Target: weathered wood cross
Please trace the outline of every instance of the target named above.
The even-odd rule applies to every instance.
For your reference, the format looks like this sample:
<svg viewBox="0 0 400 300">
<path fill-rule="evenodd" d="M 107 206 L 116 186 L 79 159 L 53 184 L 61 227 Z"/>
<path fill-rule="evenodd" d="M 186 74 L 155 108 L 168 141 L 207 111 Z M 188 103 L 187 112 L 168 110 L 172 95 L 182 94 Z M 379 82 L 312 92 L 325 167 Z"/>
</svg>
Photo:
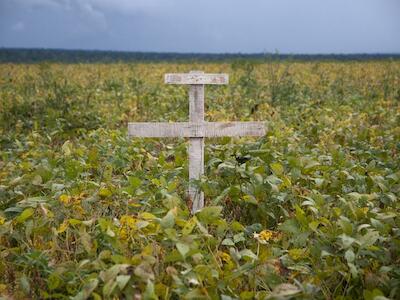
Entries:
<svg viewBox="0 0 400 300">
<path fill-rule="evenodd" d="M 193 182 L 193 180 L 199 180 L 204 172 L 204 137 L 243 136 L 261 136 L 265 135 L 265 130 L 263 122 L 206 122 L 204 119 L 204 85 L 208 84 L 219 85 L 228 83 L 228 74 L 205 74 L 199 71 L 193 71 L 187 74 L 165 74 L 165 83 L 170 84 L 181 84 L 190 85 L 189 100 L 189 122 L 170 123 L 164 122 L 156 123 L 140 122 L 128 123 L 128 133 L 130 137 L 189 137 L 189 196 L 192 202 L 192 214 L 204 207 L 204 195 Z"/>
</svg>

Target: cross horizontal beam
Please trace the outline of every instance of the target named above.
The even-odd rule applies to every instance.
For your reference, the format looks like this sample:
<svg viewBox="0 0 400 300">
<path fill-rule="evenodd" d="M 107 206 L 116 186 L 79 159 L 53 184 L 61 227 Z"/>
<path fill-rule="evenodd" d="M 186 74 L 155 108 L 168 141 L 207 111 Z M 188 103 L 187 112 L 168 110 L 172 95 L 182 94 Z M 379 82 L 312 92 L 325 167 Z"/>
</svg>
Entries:
<svg viewBox="0 0 400 300">
<path fill-rule="evenodd" d="M 226 136 L 230 137 L 241 136 L 261 136 L 265 135 L 265 126 L 263 122 L 209 122 L 197 123 L 183 122 L 173 123 L 159 122 L 155 123 L 149 122 L 132 122 L 128 124 L 128 133 L 130 137 L 207 137 L 222 137 Z"/>
<path fill-rule="evenodd" d="M 228 84 L 229 80 L 229 76 L 226 74 L 212 74 L 186 73 L 188 74 L 182 73 L 183 74 L 177 73 L 172 74 L 165 74 L 165 83 L 170 84 L 179 84 L 194 85 L 192 84 L 206 85 L 204 84 L 221 85 Z"/>
</svg>

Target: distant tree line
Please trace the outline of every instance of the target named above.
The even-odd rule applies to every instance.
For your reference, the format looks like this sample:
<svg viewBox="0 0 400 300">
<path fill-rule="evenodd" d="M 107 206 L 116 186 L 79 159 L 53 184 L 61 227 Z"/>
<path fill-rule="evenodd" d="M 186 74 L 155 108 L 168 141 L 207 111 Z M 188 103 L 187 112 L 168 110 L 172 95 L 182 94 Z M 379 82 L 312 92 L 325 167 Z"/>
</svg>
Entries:
<svg viewBox="0 0 400 300">
<path fill-rule="evenodd" d="M 337 61 L 356 61 L 377 60 L 400 59 L 400 54 L 317 54 L 290 54 L 268 53 L 245 54 L 239 53 L 221 53 L 217 54 L 209 53 L 204 53 L 142 52 L 114 51 L 88 50 L 43 49 L 15 48 L 0 48 L 0 63 L 33 63 L 50 62 L 73 63 L 104 63 L 127 62 L 159 62 L 163 61 L 172 62 L 178 62 L 199 61 L 203 62 L 224 61 L 247 59 L 258 61 L 267 59 L 272 60 L 318 61 L 323 60 L 328 61 L 332 60 Z"/>
</svg>

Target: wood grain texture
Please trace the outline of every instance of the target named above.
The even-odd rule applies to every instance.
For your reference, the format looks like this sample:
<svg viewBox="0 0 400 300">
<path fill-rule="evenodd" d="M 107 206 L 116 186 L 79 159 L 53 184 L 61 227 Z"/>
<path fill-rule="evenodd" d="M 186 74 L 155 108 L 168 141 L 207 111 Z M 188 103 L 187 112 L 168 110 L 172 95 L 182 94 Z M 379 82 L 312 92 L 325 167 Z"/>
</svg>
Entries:
<svg viewBox="0 0 400 300">
<path fill-rule="evenodd" d="M 204 207 L 204 193 L 198 189 L 197 185 L 192 181 L 199 180 L 204 173 L 204 138 L 189 138 L 189 147 L 188 151 L 189 161 L 189 189 L 188 193 L 192 203 L 192 213 L 196 213 L 196 212 Z"/>
<path fill-rule="evenodd" d="M 193 214 L 204 207 L 204 193 L 194 184 L 193 180 L 199 180 L 204 173 L 204 140 L 203 136 L 190 137 L 189 142 L 188 157 L 189 155 L 189 194 L 192 204 L 192 212 Z M 210 79 L 210 76 L 200 78 L 205 74 L 201 71 L 191 71 L 189 75 L 199 77 L 192 77 L 192 80 L 197 78 L 195 86 L 192 84 L 189 91 L 189 122 L 199 124 L 202 128 L 204 121 L 204 78 Z M 191 127 L 189 131 L 194 131 Z"/>
<path fill-rule="evenodd" d="M 147 122 L 132 122 L 128 124 L 128 133 L 130 137 L 152 137 L 156 138 L 169 137 L 187 137 L 191 138 L 210 137 L 222 137 L 226 136 L 228 137 L 247 136 L 264 136 L 266 132 L 265 125 L 263 122 L 207 122 L 199 123 L 181 122 L 173 123 L 161 122 L 157 123 Z"/>
<path fill-rule="evenodd" d="M 194 73 L 181 73 L 169 74 L 165 74 L 165 83 L 170 84 L 176 84 L 197 85 L 197 84 L 202 85 L 208 84 L 215 85 L 223 85 L 229 83 L 229 76 L 226 74 L 203 74 L 192 72 Z"/>
</svg>

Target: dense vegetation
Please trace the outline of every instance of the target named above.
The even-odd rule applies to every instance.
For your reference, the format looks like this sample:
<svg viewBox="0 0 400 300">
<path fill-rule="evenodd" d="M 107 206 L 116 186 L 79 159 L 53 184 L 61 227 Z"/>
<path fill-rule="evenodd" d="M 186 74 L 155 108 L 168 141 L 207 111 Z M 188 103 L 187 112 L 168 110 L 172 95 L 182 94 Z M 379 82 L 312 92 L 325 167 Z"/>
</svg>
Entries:
<svg viewBox="0 0 400 300">
<path fill-rule="evenodd" d="M 156 52 L 107 51 L 103 50 L 77 50 L 55 49 L 19 48 L 0 48 L 0 63 L 28 63 L 51 62 L 74 63 L 85 63 L 140 62 L 178 62 L 206 61 L 211 62 L 220 61 L 229 61 L 241 59 L 260 61 L 267 59 L 276 61 L 277 60 L 288 59 L 298 61 L 320 61 L 324 60 L 351 61 L 357 60 L 359 61 L 376 60 L 400 59 L 400 54 L 361 54 L 294 54 L 260 53 L 251 54 L 241 53 L 190 53 Z"/>
<path fill-rule="evenodd" d="M 0 293 L 4 298 L 99 299 L 360 299 L 399 299 L 400 289 L 400 63 L 384 61 L 356 63 L 322 62 L 294 63 L 170 64 L 0 65 Z M 251 138 L 206 140 L 206 175 L 198 184 L 205 192 L 207 207 L 192 217 L 186 204 L 187 174 L 186 142 L 182 139 L 127 139 L 126 121 L 185 121 L 188 114 L 187 87 L 163 85 L 163 73 L 188 70 L 230 73 L 230 86 L 206 88 L 206 119 L 210 121 L 239 120 L 265 120 L 268 134 L 260 139 Z"/>
</svg>

